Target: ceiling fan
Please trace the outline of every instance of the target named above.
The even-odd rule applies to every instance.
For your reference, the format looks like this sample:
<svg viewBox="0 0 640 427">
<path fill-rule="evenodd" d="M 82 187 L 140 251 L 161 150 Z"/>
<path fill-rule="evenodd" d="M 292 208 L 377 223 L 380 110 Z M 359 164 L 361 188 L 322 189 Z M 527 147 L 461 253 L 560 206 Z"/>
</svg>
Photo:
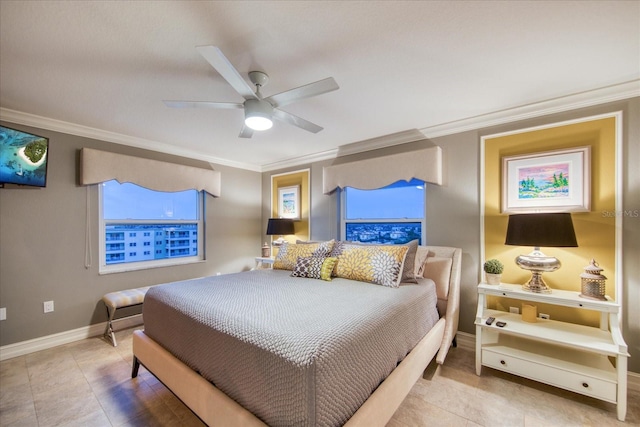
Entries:
<svg viewBox="0 0 640 427">
<path fill-rule="evenodd" d="M 259 90 L 266 85 L 269 79 L 266 73 L 259 71 L 249 71 L 249 79 L 255 86 L 255 91 L 244 79 L 224 55 L 220 49 L 214 46 L 201 46 L 196 49 L 228 83 L 245 99 L 244 103 L 209 102 L 205 101 L 177 101 L 167 100 L 163 101 L 168 107 L 179 108 L 245 109 L 245 123 L 238 137 L 251 138 L 254 130 L 266 130 L 272 127 L 272 119 L 276 119 L 314 133 L 320 132 L 323 128 L 313 123 L 280 109 L 279 107 L 307 98 L 340 89 L 332 77 L 328 78 L 264 98 Z"/>
</svg>

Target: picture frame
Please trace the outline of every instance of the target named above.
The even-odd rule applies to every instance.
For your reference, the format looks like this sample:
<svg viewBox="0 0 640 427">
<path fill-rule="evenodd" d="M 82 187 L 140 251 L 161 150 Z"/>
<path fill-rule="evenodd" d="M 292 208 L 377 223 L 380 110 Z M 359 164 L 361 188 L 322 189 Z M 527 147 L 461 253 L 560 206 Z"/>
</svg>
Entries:
<svg viewBox="0 0 640 427">
<path fill-rule="evenodd" d="M 590 204 L 591 184 L 591 171 L 590 146 L 585 146 L 567 149 L 502 157 L 502 213 L 537 213 L 560 212 L 589 212 L 591 208 Z"/>
<path fill-rule="evenodd" d="M 300 207 L 300 188 L 299 184 L 294 186 L 282 187 L 278 188 L 278 216 L 281 218 L 286 218 L 299 220 L 301 216 Z"/>
</svg>

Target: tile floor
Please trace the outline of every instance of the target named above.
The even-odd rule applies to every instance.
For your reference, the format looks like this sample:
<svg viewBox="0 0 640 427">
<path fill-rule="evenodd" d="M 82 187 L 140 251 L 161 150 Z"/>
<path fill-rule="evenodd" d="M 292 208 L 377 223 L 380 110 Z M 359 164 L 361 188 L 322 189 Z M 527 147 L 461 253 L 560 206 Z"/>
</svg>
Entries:
<svg viewBox="0 0 640 427">
<path fill-rule="evenodd" d="M 137 379 L 130 379 L 132 355 L 132 329 L 117 332 L 119 345 L 115 348 L 101 338 L 92 338 L 0 362 L 0 425 L 4 427 L 23 426 L 204 426 L 202 422 L 143 367 Z M 441 426 L 524 426 L 595 426 L 640 425 L 640 392 L 629 391 L 627 422 L 617 422 L 614 405 L 505 374 L 485 368 L 481 377 L 475 376 L 473 351 L 461 348 L 453 348 L 443 366 L 430 365 L 389 423 L 387 427 Z"/>
</svg>

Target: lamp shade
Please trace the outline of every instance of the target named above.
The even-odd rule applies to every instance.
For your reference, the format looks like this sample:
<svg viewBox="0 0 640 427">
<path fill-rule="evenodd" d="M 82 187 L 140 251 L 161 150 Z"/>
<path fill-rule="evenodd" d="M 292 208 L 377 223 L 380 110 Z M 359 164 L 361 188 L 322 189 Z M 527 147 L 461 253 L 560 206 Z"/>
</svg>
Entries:
<svg viewBox="0 0 640 427">
<path fill-rule="evenodd" d="M 289 219 L 279 218 L 272 218 L 268 220 L 267 235 L 289 235 L 294 234 L 294 224 L 293 220 Z"/>
<path fill-rule="evenodd" d="M 542 213 L 538 214 L 524 214 L 510 215 L 508 225 L 505 244 L 517 246 L 550 247 L 576 247 L 578 246 L 572 221 L 571 214 L 567 213 Z"/>
</svg>

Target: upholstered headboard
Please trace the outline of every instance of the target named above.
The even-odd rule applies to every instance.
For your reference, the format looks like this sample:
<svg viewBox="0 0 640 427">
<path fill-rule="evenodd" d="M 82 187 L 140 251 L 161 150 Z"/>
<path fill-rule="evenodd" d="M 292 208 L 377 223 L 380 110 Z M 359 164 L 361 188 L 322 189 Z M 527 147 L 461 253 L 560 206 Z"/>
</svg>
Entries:
<svg viewBox="0 0 640 427">
<path fill-rule="evenodd" d="M 416 256 L 417 263 L 426 256 L 425 266 L 417 271 L 425 278 L 432 279 L 436 284 L 438 300 L 438 310 L 441 316 L 445 318 L 445 330 L 443 340 L 436 359 L 437 363 L 442 364 L 458 330 L 460 297 L 461 256 L 462 252 L 460 248 L 435 246 L 419 246 Z"/>
</svg>

